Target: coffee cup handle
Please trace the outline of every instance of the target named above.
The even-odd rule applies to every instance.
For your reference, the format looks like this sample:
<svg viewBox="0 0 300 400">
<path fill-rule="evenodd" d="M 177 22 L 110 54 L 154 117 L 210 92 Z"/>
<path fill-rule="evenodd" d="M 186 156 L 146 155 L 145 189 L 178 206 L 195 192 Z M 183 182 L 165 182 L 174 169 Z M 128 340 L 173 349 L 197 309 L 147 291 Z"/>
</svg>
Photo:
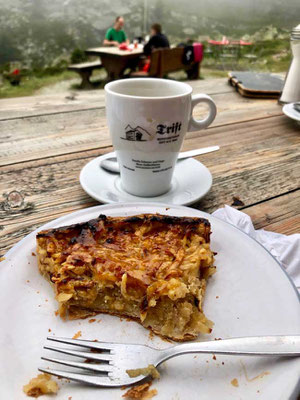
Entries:
<svg viewBox="0 0 300 400">
<path fill-rule="evenodd" d="M 188 131 L 197 131 L 206 128 L 214 121 L 217 111 L 216 105 L 215 104 L 211 97 L 205 94 L 197 94 L 192 96 L 191 109 L 191 114 L 188 127 Z M 193 116 L 193 110 L 197 103 L 204 103 L 208 104 L 209 108 L 209 113 L 207 117 L 202 120 L 196 120 Z"/>
</svg>

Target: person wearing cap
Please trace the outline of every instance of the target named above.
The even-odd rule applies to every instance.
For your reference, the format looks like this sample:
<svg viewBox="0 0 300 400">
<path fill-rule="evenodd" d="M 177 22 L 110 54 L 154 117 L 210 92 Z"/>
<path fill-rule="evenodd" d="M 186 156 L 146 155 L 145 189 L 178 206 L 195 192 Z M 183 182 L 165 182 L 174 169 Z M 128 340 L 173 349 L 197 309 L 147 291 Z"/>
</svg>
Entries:
<svg viewBox="0 0 300 400">
<path fill-rule="evenodd" d="M 106 33 L 104 41 L 103 40 L 103 45 L 108 46 L 114 46 L 118 47 L 121 43 L 125 43 L 127 45 L 129 44 L 129 40 L 127 38 L 125 31 L 123 30 L 124 24 L 124 19 L 122 16 L 118 16 L 115 20 L 114 26 L 108 29 Z"/>
</svg>

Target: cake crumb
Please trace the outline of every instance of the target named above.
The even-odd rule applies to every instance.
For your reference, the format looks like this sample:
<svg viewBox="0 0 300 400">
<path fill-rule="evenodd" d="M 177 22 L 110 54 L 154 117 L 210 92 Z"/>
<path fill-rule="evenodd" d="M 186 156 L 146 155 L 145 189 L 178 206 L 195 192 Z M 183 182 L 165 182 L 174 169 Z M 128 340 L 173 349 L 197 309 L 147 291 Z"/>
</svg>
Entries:
<svg viewBox="0 0 300 400">
<path fill-rule="evenodd" d="M 231 384 L 235 387 L 239 387 L 239 384 L 237 379 L 235 377 L 233 380 L 232 378 Z"/>
<path fill-rule="evenodd" d="M 153 364 L 149 364 L 148 367 L 144 368 L 132 369 L 126 370 L 127 374 L 132 378 L 142 375 L 145 376 L 150 376 L 154 379 L 158 379 L 160 378 L 160 374 L 156 368 Z"/>
<path fill-rule="evenodd" d="M 100 323 L 101 321 L 101 319 L 99 319 L 98 318 L 97 323 Z"/>
<path fill-rule="evenodd" d="M 128 390 L 122 397 L 129 399 L 146 400 L 150 399 L 158 394 L 156 389 L 149 390 L 150 387 L 152 383 L 150 382 L 137 386 L 135 386 Z"/>
<path fill-rule="evenodd" d="M 72 400 L 72 396 L 70 396 L 69 395 L 68 400 Z"/>
<path fill-rule="evenodd" d="M 219 299 L 219 296 L 216 296 L 216 299 Z"/>
<path fill-rule="evenodd" d="M 28 384 L 23 386 L 23 390 L 26 395 L 30 397 L 34 397 L 36 398 L 42 395 L 47 394 L 56 394 L 58 391 L 58 385 L 56 381 L 52 380 L 52 377 L 48 374 L 43 373 L 32 379 L 30 381 Z"/>
<path fill-rule="evenodd" d="M 243 362 L 241 361 L 240 361 L 242 368 L 244 372 L 245 377 L 247 381 L 248 382 L 252 382 L 256 380 L 261 379 L 265 376 L 269 375 L 271 373 L 268 371 L 264 371 L 259 374 L 258 375 L 253 377 L 254 378 L 249 378 L 246 368 Z"/>
<path fill-rule="evenodd" d="M 0 257 L 0 262 L 4 261 L 5 259 L 5 257 Z"/>
<path fill-rule="evenodd" d="M 72 339 L 76 339 L 82 336 L 82 335 L 81 331 L 77 331 L 79 332 L 75 333 L 73 337 L 72 338 Z"/>
<path fill-rule="evenodd" d="M 214 359 L 212 360 L 216 360 L 216 356 L 214 354 L 212 358 Z"/>
<path fill-rule="evenodd" d="M 96 319 L 91 319 L 87 322 L 92 323 L 96 321 Z"/>
<path fill-rule="evenodd" d="M 233 196 L 232 198 L 232 202 L 231 206 L 244 206 L 245 204 L 240 198 L 239 196 Z"/>
<path fill-rule="evenodd" d="M 224 362 L 222 362 L 222 365 L 224 365 Z"/>
<path fill-rule="evenodd" d="M 59 311 L 57 311 L 59 310 L 55 311 L 55 316 L 58 316 L 59 315 Z"/>
<path fill-rule="evenodd" d="M 162 336 L 161 337 L 160 339 L 168 343 L 172 343 L 174 346 L 174 342 L 170 339 L 166 337 Z"/>
<path fill-rule="evenodd" d="M 48 332 L 51 332 L 51 328 L 50 329 L 49 327 Z"/>
<path fill-rule="evenodd" d="M 36 255 L 33 251 L 32 254 L 31 252 L 32 256 L 36 256 Z"/>
<path fill-rule="evenodd" d="M 154 336 L 153 331 L 150 331 L 148 336 L 150 340 L 153 340 Z"/>
</svg>

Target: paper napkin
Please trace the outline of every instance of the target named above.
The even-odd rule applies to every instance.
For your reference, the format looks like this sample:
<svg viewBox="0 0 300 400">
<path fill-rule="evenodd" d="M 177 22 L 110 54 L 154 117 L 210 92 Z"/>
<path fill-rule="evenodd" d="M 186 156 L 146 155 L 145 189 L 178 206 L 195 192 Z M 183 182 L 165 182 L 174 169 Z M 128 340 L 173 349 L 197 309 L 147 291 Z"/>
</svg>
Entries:
<svg viewBox="0 0 300 400">
<path fill-rule="evenodd" d="M 281 264 L 293 281 L 299 292 L 300 290 L 300 234 L 286 235 L 268 231 L 263 229 L 255 230 L 251 219 L 248 215 L 229 206 L 225 205 L 225 207 L 219 209 L 212 213 L 212 215 L 234 225 L 262 244 L 279 262 Z"/>
</svg>

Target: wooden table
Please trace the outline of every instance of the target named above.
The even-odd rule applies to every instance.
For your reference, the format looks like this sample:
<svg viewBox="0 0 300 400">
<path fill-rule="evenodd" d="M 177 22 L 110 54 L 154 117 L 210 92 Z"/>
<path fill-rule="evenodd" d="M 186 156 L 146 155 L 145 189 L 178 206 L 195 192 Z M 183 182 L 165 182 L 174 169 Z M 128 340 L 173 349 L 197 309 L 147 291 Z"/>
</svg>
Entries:
<svg viewBox="0 0 300 400">
<path fill-rule="evenodd" d="M 121 50 L 116 47 L 99 47 L 97 48 L 90 48 L 85 51 L 87 55 L 99 56 L 101 60 L 102 66 L 106 69 L 108 76 L 108 80 L 112 80 L 121 78 L 126 68 L 132 68 L 136 66 L 138 61 L 140 57 L 143 53 L 143 49 L 139 48 L 130 50 Z"/>
<path fill-rule="evenodd" d="M 67 93 L 53 95 L 0 100 L 0 255 L 33 230 L 46 222 L 70 212 L 99 204 L 83 192 L 78 179 L 80 170 L 89 160 L 112 150 L 105 115 L 103 91 L 79 92 L 75 97 Z M 257 100 L 242 98 L 228 84 L 225 79 L 190 81 L 195 93 L 203 92 L 211 94 L 217 105 L 218 114 L 212 126 L 204 131 L 188 133 L 183 145 L 183 151 L 217 144 L 221 146 L 220 151 L 197 157 L 212 171 L 213 185 L 208 195 L 192 207 L 211 212 L 224 205 L 240 204 L 236 206 L 252 217 L 255 227 L 290 234 L 300 231 L 300 218 L 299 214 L 300 194 L 299 188 L 300 176 L 300 130 L 297 124 L 282 114 L 281 107 L 273 100 Z M 195 114 L 201 113 L 198 107 Z"/>
</svg>

